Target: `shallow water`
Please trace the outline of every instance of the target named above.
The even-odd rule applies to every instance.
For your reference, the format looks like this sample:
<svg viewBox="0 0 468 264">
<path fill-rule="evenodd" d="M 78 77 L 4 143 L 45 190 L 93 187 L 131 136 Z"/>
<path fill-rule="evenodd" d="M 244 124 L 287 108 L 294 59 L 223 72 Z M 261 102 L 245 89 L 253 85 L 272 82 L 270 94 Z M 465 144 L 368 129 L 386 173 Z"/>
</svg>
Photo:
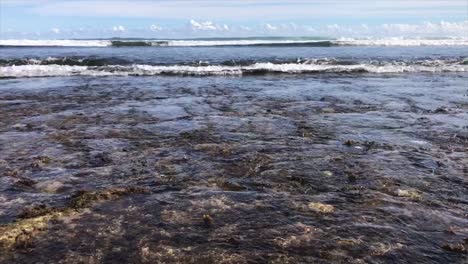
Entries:
<svg viewBox="0 0 468 264">
<path fill-rule="evenodd" d="M 9 263 L 162 263 L 166 262 L 191 263 L 465 263 L 468 234 L 468 80 L 468 72 L 406 73 L 325 73 L 310 74 L 270 74 L 254 76 L 155 76 L 10 78 L 0 81 L 0 262 Z M 0 58 L 40 58 L 76 55 L 141 60 L 145 63 L 179 63 L 206 60 L 212 63 L 235 59 L 269 60 L 273 58 L 351 58 L 358 60 L 460 59 L 467 50 L 459 47 L 379 48 L 243 48 L 133 48 L 79 49 L 75 48 L 3 49 Z"/>
</svg>

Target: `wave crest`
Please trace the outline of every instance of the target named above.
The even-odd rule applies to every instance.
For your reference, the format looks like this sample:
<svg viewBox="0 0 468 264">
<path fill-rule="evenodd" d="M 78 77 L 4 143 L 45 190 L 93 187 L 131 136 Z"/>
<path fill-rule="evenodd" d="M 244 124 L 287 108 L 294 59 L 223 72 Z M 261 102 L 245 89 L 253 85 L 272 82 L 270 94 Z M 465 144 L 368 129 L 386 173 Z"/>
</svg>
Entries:
<svg viewBox="0 0 468 264">
<path fill-rule="evenodd" d="M 152 47 L 198 47 L 221 46 L 260 46 L 283 47 L 295 47 L 299 46 L 310 47 L 356 46 L 468 46 L 468 39 L 398 39 L 341 39 L 335 40 L 311 38 L 302 38 L 298 39 L 225 39 L 191 40 L 153 40 L 149 39 L 135 40 L 39 40 L 0 40 L 0 47 Z"/>
<path fill-rule="evenodd" d="M 29 64 L 0 66 L 0 78 L 40 77 L 51 76 L 129 76 L 177 75 L 186 76 L 235 75 L 293 74 L 334 73 L 395 73 L 418 72 L 468 72 L 466 58 L 446 60 L 393 61 L 350 61 L 324 58 L 322 59 L 300 59 L 281 61 L 258 62 L 246 61 L 233 61 L 216 64 L 210 64 L 206 62 L 180 65 L 159 65 L 137 64 L 125 65 L 121 64 L 97 65 L 86 65 L 83 59 L 82 64 L 73 63 L 67 64 L 45 64 L 36 62 Z M 62 62 L 67 60 L 57 60 Z"/>
</svg>

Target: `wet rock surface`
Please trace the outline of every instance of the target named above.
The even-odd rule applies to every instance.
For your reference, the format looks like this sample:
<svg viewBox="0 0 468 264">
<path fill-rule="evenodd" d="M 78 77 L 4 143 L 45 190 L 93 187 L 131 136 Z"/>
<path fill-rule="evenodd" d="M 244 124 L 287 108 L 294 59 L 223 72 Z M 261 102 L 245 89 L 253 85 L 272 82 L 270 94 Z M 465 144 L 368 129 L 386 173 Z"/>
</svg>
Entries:
<svg viewBox="0 0 468 264">
<path fill-rule="evenodd" d="M 324 75 L 288 76 L 184 78 L 174 77 L 70 78 L 15 80 L 0 80 L 0 263 L 371 263 L 465 263 L 468 234 L 468 114 L 466 74 L 366 76 Z"/>
</svg>

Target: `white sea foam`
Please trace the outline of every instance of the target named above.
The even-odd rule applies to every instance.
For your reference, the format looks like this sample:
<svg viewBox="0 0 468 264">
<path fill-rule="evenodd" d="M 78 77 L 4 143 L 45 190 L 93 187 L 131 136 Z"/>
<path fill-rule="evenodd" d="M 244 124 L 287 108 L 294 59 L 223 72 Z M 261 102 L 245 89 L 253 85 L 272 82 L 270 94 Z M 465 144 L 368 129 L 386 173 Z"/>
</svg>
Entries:
<svg viewBox="0 0 468 264">
<path fill-rule="evenodd" d="M 419 65 L 400 65 L 396 64 L 378 65 L 380 66 L 369 64 L 347 65 L 327 65 L 305 64 L 282 64 L 262 63 L 258 63 L 243 69 L 250 70 L 250 69 L 257 70 L 264 70 L 273 72 L 290 73 L 326 72 L 358 72 L 381 73 L 392 73 L 415 72 L 461 72 L 468 71 L 468 65 L 439 65 L 435 66 Z"/>
<path fill-rule="evenodd" d="M 266 45 L 270 44 L 273 45 L 302 44 L 306 45 L 321 44 L 328 42 L 331 46 L 335 45 L 340 46 L 468 46 L 468 39 L 403 39 L 399 38 L 381 39 L 347 39 L 343 38 L 336 40 L 258 40 L 184 40 L 180 40 L 168 41 L 167 45 L 170 46 L 236 46 L 259 45 Z"/>
<path fill-rule="evenodd" d="M 206 46 L 238 46 L 261 45 L 298 45 L 296 44 L 325 46 L 329 45 L 346 46 L 468 46 L 468 39 L 461 39 L 457 38 L 449 39 L 403 39 L 399 38 L 379 39 L 356 39 L 343 38 L 336 40 L 330 40 L 284 39 L 266 39 L 212 40 L 121 40 L 116 41 L 108 40 L 0 40 L 0 46 L 38 46 L 49 47 L 53 46 L 72 47 L 103 47 L 114 46 L 113 42 L 118 42 L 119 46 L 138 46 L 142 44 L 157 46 L 189 47 Z"/>
<path fill-rule="evenodd" d="M 415 64 L 399 64 L 391 63 L 380 65 L 369 64 L 347 65 L 332 65 L 291 63 L 277 64 L 266 62 L 268 63 L 257 63 L 245 66 L 223 66 L 219 65 L 201 66 L 190 66 L 180 65 L 166 66 L 138 65 L 124 66 L 114 65 L 97 67 L 93 66 L 44 65 L 32 65 L 10 66 L 0 67 L 0 77 L 5 78 L 58 76 L 125 76 L 129 75 L 144 76 L 161 75 L 165 74 L 172 75 L 194 75 L 198 76 L 213 75 L 233 75 L 275 73 L 293 74 L 330 72 L 331 73 L 352 73 L 356 72 L 381 73 L 432 72 L 430 73 L 445 72 L 468 72 L 468 65 L 464 64 L 431 63 Z"/>
<path fill-rule="evenodd" d="M 0 78 L 11 77 L 35 77 L 58 76 L 67 76 L 82 75 L 99 76 L 103 76 L 114 75 L 110 72 L 89 70 L 87 66 L 79 66 L 57 65 L 22 65 L 20 66 L 12 66 L 0 67 Z"/>
<path fill-rule="evenodd" d="M 0 40 L 0 46 L 24 46 L 47 47 L 55 46 L 72 47 L 105 47 L 112 46 L 114 42 L 118 42 L 120 46 L 125 46 L 124 44 L 141 43 L 146 43 L 155 46 L 172 46 L 176 47 L 179 46 L 183 47 L 190 46 L 238 46 L 278 44 L 292 44 L 301 43 L 308 44 L 306 43 L 314 44 L 312 43 L 324 42 L 319 40 L 309 40 L 311 41 L 303 40 L 139 40 L 135 41 L 131 40 L 117 40 L 113 41 L 109 40 Z"/>
<path fill-rule="evenodd" d="M 56 46 L 69 47 L 102 47 L 111 46 L 111 41 L 107 40 L 0 40 L 0 46 L 36 46 L 41 47 L 39 46 L 50 47 Z"/>
<path fill-rule="evenodd" d="M 338 45 L 361 46 L 468 46 L 468 39 L 403 39 L 395 38 L 393 39 L 364 39 L 360 40 L 354 39 L 340 39 L 334 42 Z"/>
<path fill-rule="evenodd" d="M 268 44 L 274 45 L 283 44 L 281 45 L 288 44 L 308 44 L 321 43 L 328 40 L 275 40 L 277 41 L 271 40 L 175 40 L 171 41 L 168 41 L 167 45 L 170 46 L 239 46 L 262 45 L 270 45 Z"/>
</svg>

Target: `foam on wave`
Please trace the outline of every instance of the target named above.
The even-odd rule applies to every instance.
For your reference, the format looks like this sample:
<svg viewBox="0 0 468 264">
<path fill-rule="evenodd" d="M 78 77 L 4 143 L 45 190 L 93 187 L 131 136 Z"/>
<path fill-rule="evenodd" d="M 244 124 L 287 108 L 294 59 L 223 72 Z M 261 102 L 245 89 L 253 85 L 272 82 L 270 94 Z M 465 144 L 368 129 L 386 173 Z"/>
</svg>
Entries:
<svg viewBox="0 0 468 264">
<path fill-rule="evenodd" d="M 107 40 L 0 40 L 0 46 L 25 47 L 105 47 L 110 46 L 111 42 Z"/>
<path fill-rule="evenodd" d="M 442 72 L 468 72 L 468 64 L 465 63 L 466 59 L 460 60 L 451 60 L 447 61 L 441 60 L 406 62 L 370 62 L 351 64 L 353 63 L 340 63 L 334 60 L 323 60 L 306 60 L 301 62 L 287 63 L 259 62 L 247 65 L 201 65 L 197 66 L 193 65 L 141 65 L 143 64 L 125 65 L 88 66 L 72 65 L 59 65 L 55 64 L 45 65 L 38 64 L 5 66 L 0 67 L 0 78 L 40 77 L 53 76 L 140 76 L 166 75 L 199 76 L 222 75 L 250 75 L 273 74 L 296 74 L 329 73 L 395 73 L 418 72 L 429 72 L 433 73 Z"/>
<path fill-rule="evenodd" d="M 303 39 L 230 39 L 223 40 L 221 39 L 213 40 L 0 40 L 0 46 L 7 47 L 143 47 L 147 46 L 170 47 L 196 47 L 219 46 L 316 46 L 320 47 L 341 46 L 468 46 L 468 39 L 400 39 L 348 39 L 328 40 L 324 39 L 320 40 L 315 39 L 311 40 Z"/>
<path fill-rule="evenodd" d="M 343 46 L 468 46 L 468 39 L 401 39 L 397 38 L 395 39 L 374 39 L 376 40 L 368 39 L 359 40 L 355 39 L 340 39 L 334 42 L 336 45 Z"/>
</svg>

